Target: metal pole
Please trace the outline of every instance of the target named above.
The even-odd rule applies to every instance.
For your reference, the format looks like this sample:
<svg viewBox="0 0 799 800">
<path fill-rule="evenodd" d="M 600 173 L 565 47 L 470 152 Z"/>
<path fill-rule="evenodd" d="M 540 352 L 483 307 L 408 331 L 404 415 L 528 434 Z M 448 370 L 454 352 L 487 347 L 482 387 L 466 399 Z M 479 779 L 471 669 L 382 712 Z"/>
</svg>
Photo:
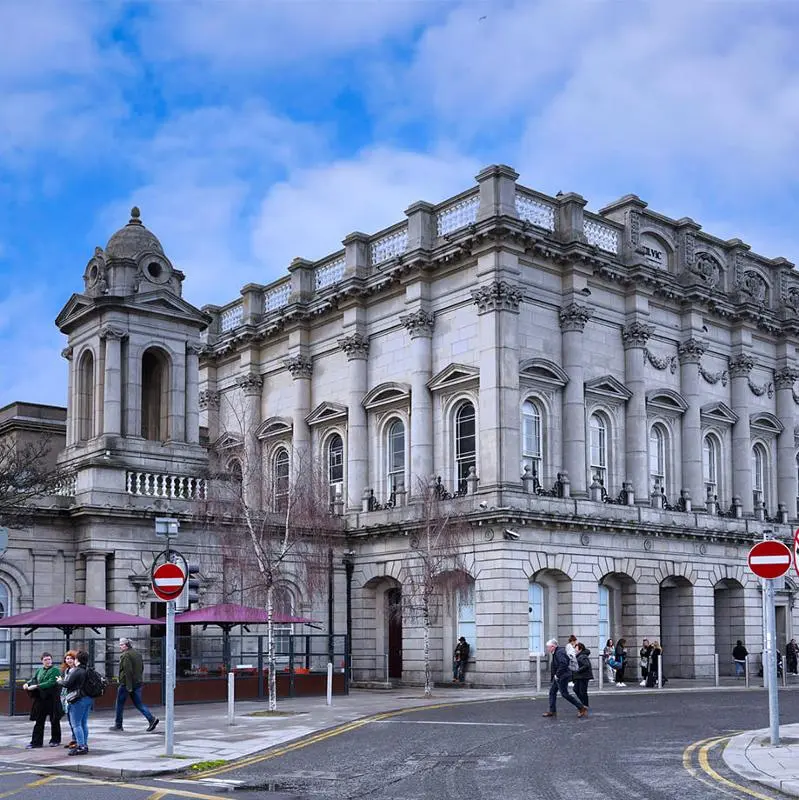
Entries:
<svg viewBox="0 0 799 800">
<path fill-rule="evenodd" d="M 332 695 L 333 673 L 333 667 L 332 663 L 328 662 L 327 667 L 327 702 L 325 703 L 329 706 L 332 705 Z"/>
<path fill-rule="evenodd" d="M 167 601 L 166 628 L 166 676 L 165 685 L 166 695 L 165 702 L 166 716 L 165 753 L 168 757 L 173 755 L 174 747 L 174 700 L 175 678 L 175 601 Z"/>
<path fill-rule="evenodd" d="M 231 671 L 228 675 L 228 725 L 234 725 L 235 709 L 235 673 Z"/>
<path fill-rule="evenodd" d="M 601 691 L 603 688 L 605 665 L 604 660 L 604 654 L 600 653 L 598 656 L 598 689 Z"/>
<path fill-rule="evenodd" d="M 774 604 L 774 581 L 770 579 L 764 581 L 766 585 L 764 597 L 766 624 L 765 636 L 766 648 L 765 652 L 766 662 L 764 666 L 764 676 L 768 671 L 768 689 L 770 732 L 771 746 L 779 746 L 779 716 L 776 647 L 776 618 Z"/>
<path fill-rule="evenodd" d="M 541 691 L 541 681 L 540 658 L 540 654 L 536 652 L 535 656 L 536 674 L 536 691 L 539 692 Z"/>
<path fill-rule="evenodd" d="M 719 687 L 720 683 L 719 668 L 719 658 L 718 653 L 714 653 L 714 670 L 715 686 Z"/>
<path fill-rule="evenodd" d="M 328 548 L 328 659 L 331 664 L 334 660 L 334 569 L 333 560 L 333 547 Z"/>
<path fill-rule="evenodd" d="M 745 658 L 744 668 L 745 666 L 745 686 L 747 689 L 750 688 L 750 677 L 749 658 L 749 654 Z"/>
</svg>

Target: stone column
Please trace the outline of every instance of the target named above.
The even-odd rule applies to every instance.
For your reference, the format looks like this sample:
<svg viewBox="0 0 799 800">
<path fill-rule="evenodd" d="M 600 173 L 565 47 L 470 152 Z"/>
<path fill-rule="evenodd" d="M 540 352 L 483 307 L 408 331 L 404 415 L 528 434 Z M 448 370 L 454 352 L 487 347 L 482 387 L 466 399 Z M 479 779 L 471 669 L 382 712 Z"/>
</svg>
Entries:
<svg viewBox="0 0 799 800">
<path fill-rule="evenodd" d="M 238 377 L 237 384 L 242 391 L 244 398 L 244 424 L 243 428 L 244 448 L 244 462 L 242 466 L 242 472 L 244 499 L 248 507 L 252 509 L 261 509 L 261 488 L 263 480 L 263 473 L 259 439 L 256 432 L 261 420 L 261 392 L 263 384 L 263 376 L 250 372 Z"/>
<path fill-rule="evenodd" d="M 202 347 L 199 343 L 186 343 L 186 368 L 185 395 L 186 399 L 185 418 L 185 441 L 191 444 L 199 443 L 199 357 Z"/>
<path fill-rule="evenodd" d="M 504 280 L 495 280 L 471 291 L 478 310 L 480 343 L 479 436 L 479 449 L 480 461 L 477 470 L 481 488 L 499 487 L 504 484 L 521 484 L 520 465 L 521 458 L 520 435 L 518 320 L 519 306 L 523 296 L 520 289 Z"/>
<path fill-rule="evenodd" d="M 86 569 L 85 604 L 101 608 L 107 608 L 107 585 L 106 560 L 107 552 L 90 550 L 83 553 Z"/>
<path fill-rule="evenodd" d="M 751 451 L 749 397 L 749 375 L 754 366 L 754 359 L 746 354 L 740 354 L 730 359 L 729 370 L 731 385 L 731 403 L 733 412 L 738 416 L 732 428 L 733 495 L 741 499 L 743 513 L 752 515 L 754 509 L 751 468 L 752 456 Z"/>
<path fill-rule="evenodd" d="M 109 435 L 121 435 L 122 429 L 122 422 L 121 345 L 122 340 L 127 334 L 119 328 L 111 326 L 104 326 L 100 332 L 101 339 L 105 339 L 105 363 L 103 413 L 103 433 Z"/>
<path fill-rule="evenodd" d="M 186 354 L 185 349 L 183 353 L 175 354 L 172 364 L 172 372 L 169 403 L 168 438 L 174 442 L 185 442 L 186 408 Z"/>
<path fill-rule="evenodd" d="M 142 356 L 141 349 L 130 340 L 127 349 L 127 358 L 126 402 L 125 411 L 126 421 L 125 428 L 127 437 L 142 437 Z"/>
<path fill-rule="evenodd" d="M 694 507 L 700 507 L 705 501 L 702 459 L 701 402 L 701 392 L 699 370 L 700 360 L 705 350 L 705 344 L 691 336 L 677 347 L 680 364 L 680 379 L 681 393 L 688 406 L 683 415 L 681 431 L 683 487 L 689 489 Z"/>
<path fill-rule="evenodd" d="M 434 316 L 426 311 L 420 309 L 414 313 L 400 317 L 400 322 L 407 328 L 411 341 L 411 407 L 410 430 L 410 486 L 405 488 L 413 495 L 420 493 L 420 486 L 430 479 L 434 472 L 433 461 L 433 410 L 432 397 L 427 384 L 432 376 L 432 338 L 434 326 Z"/>
<path fill-rule="evenodd" d="M 776 402 L 777 417 L 784 428 L 777 438 L 777 503 L 785 505 L 790 520 L 799 517 L 796 498 L 799 491 L 797 483 L 797 470 L 795 450 L 796 405 L 794 401 L 793 385 L 799 376 L 799 370 L 792 367 L 783 367 L 775 372 Z"/>
<path fill-rule="evenodd" d="M 65 445 L 68 447 L 74 443 L 77 437 L 75 433 L 76 419 L 78 405 L 74 396 L 76 388 L 74 356 L 74 349 L 70 346 L 61 350 L 61 354 L 68 362 L 68 381 L 67 404 L 67 419 Z"/>
<path fill-rule="evenodd" d="M 310 431 L 306 418 L 310 412 L 311 394 L 312 359 L 302 354 L 296 354 L 284 360 L 284 364 L 291 373 L 294 383 L 294 406 L 292 410 L 293 430 L 293 437 L 292 442 L 294 454 L 291 460 L 292 470 L 292 479 L 295 480 L 303 468 L 307 470 L 311 464 L 307 463 L 310 456 Z"/>
<path fill-rule="evenodd" d="M 654 326 L 635 321 L 623 327 L 622 334 L 625 356 L 625 385 L 632 395 L 626 404 L 626 479 L 632 482 L 637 502 L 648 503 L 653 487 L 649 485 L 645 366 L 643 351 L 648 340 L 654 331 Z"/>
<path fill-rule="evenodd" d="M 593 312 L 589 307 L 571 303 L 560 310 L 562 358 L 563 367 L 570 379 L 564 388 L 562 405 L 563 413 L 562 429 L 564 461 L 563 467 L 569 476 L 572 494 L 578 497 L 586 496 L 587 486 L 584 376 L 583 335 L 585 327 Z"/>
<path fill-rule="evenodd" d="M 362 401 L 368 389 L 367 364 L 369 340 L 363 333 L 355 333 L 338 339 L 338 344 L 347 355 L 348 363 L 348 413 L 347 436 L 347 507 L 351 510 L 360 509 L 363 492 L 368 482 L 368 448 L 367 415 Z"/>
</svg>

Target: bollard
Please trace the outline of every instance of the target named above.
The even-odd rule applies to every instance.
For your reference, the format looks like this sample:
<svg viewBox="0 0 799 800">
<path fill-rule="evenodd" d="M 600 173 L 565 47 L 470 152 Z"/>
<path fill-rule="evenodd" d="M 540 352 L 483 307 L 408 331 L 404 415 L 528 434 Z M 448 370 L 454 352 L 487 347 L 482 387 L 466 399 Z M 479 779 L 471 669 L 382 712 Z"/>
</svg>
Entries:
<svg viewBox="0 0 799 800">
<path fill-rule="evenodd" d="M 719 668 L 719 658 L 718 653 L 714 653 L 714 668 L 715 686 L 719 687 L 720 683 Z"/>
<path fill-rule="evenodd" d="M 541 683 L 540 660 L 540 654 L 536 652 L 535 656 L 536 674 L 536 691 L 539 692 L 541 691 Z"/>
<path fill-rule="evenodd" d="M 782 675 L 782 682 L 783 688 L 787 688 L 787 669 L 785 664 L 783 664 Z"/>
<path fill-rule="evenodd" d="M 332 705 L 332 695 L 333 673 L 333 664 L 330 662 L 328 662 L 327 667 L 327 696 L 326 703 L 328 706 Z"/>
<path fill-rule="evenodd" d="M 749 660 L 749 656 L 747 655 L 744 660 L 745 680 L 745 686 L 747 689 L 750 688 L 750 681 Z"/>
<path fill-rule="evenodd" d="M 235 707 L 235 673 L 232 671 L 228 673 L 228 725 L 234 725 Z"/>
<path fill-rule="evenodd" d="M 604 661 L 604 654 L 598 654 L 597 658 L 598 662 L 598 689 L 600 692 L 603 688 L 605 666 Z"/>
</svg>

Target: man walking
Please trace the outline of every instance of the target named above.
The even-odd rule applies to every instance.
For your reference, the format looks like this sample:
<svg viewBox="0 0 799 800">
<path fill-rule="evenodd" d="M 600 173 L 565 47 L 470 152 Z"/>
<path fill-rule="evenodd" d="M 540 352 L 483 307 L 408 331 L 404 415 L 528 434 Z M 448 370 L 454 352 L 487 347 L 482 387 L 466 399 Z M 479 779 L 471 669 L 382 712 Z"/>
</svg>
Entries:
<svg viewBox="0 0 799 800">
<path fill-rule="evenodd" d="M 119 645 L 121 653 L 119 665 L 119 683 L 116 704 L 116 714 L 115 723 L 110 730 L 123 731 L 123 713 L 126 700 L 129 695 L 134 705 L 148 721 L 147 731 L 152 732 L 160 722 L 142 702 L 141 695 L 143 676 L 143 658 L 133 647 L 131 640 L 127 638 L 120 638 Z"/>
<path fill-rule="evenodd" d="M 568 686 L 572 674 L 568 655 L 565 648 L 558 645 L 557 640 L 551 639 L 546 644 L 547 651 L 552 655 L 551 670 L 551 684 L 549 692 L 549 711 L 543 714 L 544 717 L 555 717 L 557 695 L 559 691 L 563 698 L 578 709 L 578 717 L 585 717 L 589 709 L 570 693 Z"/>
</svg>

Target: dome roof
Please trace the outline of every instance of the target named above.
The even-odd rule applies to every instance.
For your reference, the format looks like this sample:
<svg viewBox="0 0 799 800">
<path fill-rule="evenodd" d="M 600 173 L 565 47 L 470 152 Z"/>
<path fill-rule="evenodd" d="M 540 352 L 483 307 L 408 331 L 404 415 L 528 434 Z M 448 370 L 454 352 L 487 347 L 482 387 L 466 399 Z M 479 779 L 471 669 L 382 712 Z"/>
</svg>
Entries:
<svg viewBox="0 0 799 800">
<path fill-rule="evenodd" d="M 163 249 L 157 237 L 144 226 L 140 219 L 140 210 L 134 206 L 131 211 L 131 218 L 127 224 L 111 236 L 105 249 L 106 257 L 110 259 L 123 258 L 136 260 L 141 255 L 146 252 L 155 252 L 163 255 Z"/>
</svg>

